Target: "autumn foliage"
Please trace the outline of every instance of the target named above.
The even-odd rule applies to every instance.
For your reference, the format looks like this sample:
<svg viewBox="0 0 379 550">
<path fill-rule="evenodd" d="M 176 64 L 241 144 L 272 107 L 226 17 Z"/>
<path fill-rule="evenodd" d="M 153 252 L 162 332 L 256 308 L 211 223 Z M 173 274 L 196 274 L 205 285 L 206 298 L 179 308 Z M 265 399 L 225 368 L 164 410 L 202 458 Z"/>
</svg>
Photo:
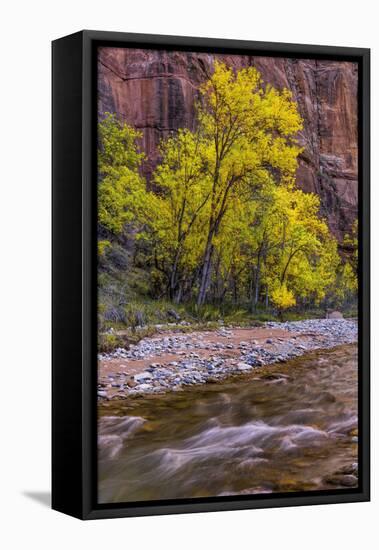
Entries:
<svg viewBox="0 0 379 550">
<path fill-rule="evenodd" d="M 356 250 L 346 256 L 340 257 L 337 243 L 320 214 L 320 203 L 317 195 L 301 191 L 296 181 L 297 159 L 301 150 L 296 139 L 303 123 L 288 89 L 280 91 L 263 83 L 257 70 L 251 67 L 236 72 L 217 62 L 213 75 L 200 87 L 200 97 L 196 106 L 197 120 L 196 130 L 182 129 L 163 140 L 160 146 L 160 160 L 149 183 L 140 175 L 144 156 L 138 149 L 139 132 L 109 114 L 99 123 L 98 190 L 99 255 L 107 255 L 115 244 L 130 251 L 130 270 L 137 269 L 144 272 L 147 282 L 144 292 L 151 297 L 165 298 L 175 303 L 191 303 L 201 307 L 206 303 L 219 304 L 230 303 L 254 310 L 260 306 L 272 306 L 280 312 L 297 305 L 317 304 L 340 299 L 356 291 L 356 269 L 354 262 L 357 245 L 354 232 L 344 240 Z"/>
</svg>

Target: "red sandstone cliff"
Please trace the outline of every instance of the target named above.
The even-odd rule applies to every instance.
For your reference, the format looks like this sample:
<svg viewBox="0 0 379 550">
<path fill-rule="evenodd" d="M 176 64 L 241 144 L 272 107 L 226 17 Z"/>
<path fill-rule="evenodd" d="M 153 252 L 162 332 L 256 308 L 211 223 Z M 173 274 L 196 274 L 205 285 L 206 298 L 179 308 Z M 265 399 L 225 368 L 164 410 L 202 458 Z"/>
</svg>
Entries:
<svg viewBox="0 0 379 550">
<path fill-rule="evenodd" d="M 305 148 L 300 158 L 297 181 L 302 190 L 315 192 L 320 196 L 323 214 L 327 217 L 331 230 L 341 240 L 345 232 L 349 230 L 357 214 L 358 193 L 357 140 L 357 67 L 355 63 L 261 57 L 218 55 L 214 54 L 115 48 L 101 48 L 99 52 L 98 75 L 98 107 L 100 115 L 106 112 L 114 112 L 143 132 L 142 147 L 148 158 L 144 170 L 148 178 L 158 159 L 157 145 L 162 137 L 181 127 L 194 127 L 194 102 L 198 93 L 198 87 L 210 74 L 216 57 L 237 68 L 253 64 L 260 72 L 264 80 L 279 88 L 288 87 L 292 92 L 304 121 L 304 128 L 299 137 L 300 144 Z"/>
</svg>

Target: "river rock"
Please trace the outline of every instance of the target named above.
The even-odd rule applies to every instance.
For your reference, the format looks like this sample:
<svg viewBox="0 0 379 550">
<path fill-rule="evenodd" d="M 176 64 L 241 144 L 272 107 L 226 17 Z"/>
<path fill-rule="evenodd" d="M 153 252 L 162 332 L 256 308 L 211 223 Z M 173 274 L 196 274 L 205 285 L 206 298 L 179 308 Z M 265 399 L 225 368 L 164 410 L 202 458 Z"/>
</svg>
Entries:
<svg viewBox="0 0 379 550">
<path fill-rule="evenodd" d="M 134 380 L 138 383 L 145 382 L 143 381 L 149 380 L 152 378 L 152 374 L 149 372 L 144 372 L 134 375 Z"/>
<path fill-rule="evenodd" d="M 353 463 L 353 464 L 345 466 L 341 468 L 337 471 L 338 474 L 342 474 L 357 475 L 358 473 L 358 463 Z"/>
<path fill-rule="evenodd" d="M 141 383 L 143 384 L 140 384 L 135 388 L 139 391 L 143 391 L 143 392 L 154 389 L 153 388 L 153 385 L 145 383 Z"/>
<path fill-rule="evenodd" d="M 334 474 L 331 476 L 327 476 L 324 480 L 326 483 L 334 485 L 341 485 L 347 487 L 353 487 L 357 486 L 358 482 L 357 476 L 348 474 L 349 475 Z"/>
<path fill-rule="evenodd" d="M 343 319 L 343 314 L 341 312 L 337 311 L 333 311 L 333 312 L 327 314 L 326 318 L 329 319 Z"/>
<path fill-rule="evenodd" d="M 349 487 L 353 487 L 357 485 L 358 483 L 358 478 L 354 475 L 349 475 L 343 475 L 341 479 L 341 484 L 344 486 Z"/>
<path fill-rule="evenodd" d="M 261 378 L 265 380 L 274 381 L 281 380 L 285 380 L 289 379 L 289 376 L 286 375 L 281 373 L 269 373 L 268 374 L 264 374 Z"/>
<path fill-rule="evenodd" d="M 237 365 L 238 370 L 241 371 L 250 371 L 252 370 L 252 366 L 248 364 L 243 362 L 239 362 Z"/>
</svg>

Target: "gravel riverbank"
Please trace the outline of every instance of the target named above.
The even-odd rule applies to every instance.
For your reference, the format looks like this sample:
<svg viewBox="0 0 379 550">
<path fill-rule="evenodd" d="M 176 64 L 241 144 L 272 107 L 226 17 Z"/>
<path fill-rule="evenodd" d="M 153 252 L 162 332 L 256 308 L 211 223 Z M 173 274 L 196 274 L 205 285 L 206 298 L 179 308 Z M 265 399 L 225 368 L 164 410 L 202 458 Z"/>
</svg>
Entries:
<svg viewBox="0 0 379 550">
<path fill-rule="evenodd" d="M 184 334 L 176 333 L 163 334 L 142 340 L 128 349 L 119 348 L 110 354 L 99 354 L 98 399 L 121 399 L 171 391 L 180 391 L 187 386 L 219 381 L 231 376 L 247 373 L 266 365 L 285 362 L 311 351 L 321 349 L 328 349 L 344 344 L 356 343 L 358 335 L 358 329 L 356 320 L 336 319 L 313 319 L 296 322 L 269 322 L 262 328 L 223 328 L 213 331 L 196 332 Z"/>
</svg>

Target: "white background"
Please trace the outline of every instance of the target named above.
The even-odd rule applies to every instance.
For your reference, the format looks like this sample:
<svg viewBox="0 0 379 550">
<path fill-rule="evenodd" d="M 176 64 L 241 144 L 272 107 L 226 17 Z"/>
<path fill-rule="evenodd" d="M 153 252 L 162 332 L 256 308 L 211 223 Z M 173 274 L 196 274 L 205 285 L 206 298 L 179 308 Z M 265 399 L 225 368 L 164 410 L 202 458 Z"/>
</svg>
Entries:
<svg viewBox="0 0 379 550">
<path fill-rule="evenodd" d="M 365 503 L 282 509 L 82 522 L 50 510 L 46 504 L 50 482 L 50 108 L 50 41 L 83 28 L 121 31 L 366 47 L 372 47 L 373 115 L 372 152 L 378 152 L 378 136 L 376 98 L 378 91 L 378 36 L 376 4 L 373 0 L 258 0 L 171 0 L 104 0 L 14 1 L 1 4 L 0 91 L 1 188 L 0 210 L 1 259 L 0 278 L 1 368 L 0 372 L 1 444 L 0 522 L 3 548 L 73 549 L 137 548 L 172 549 L 212 548 L 319 549 L 377 547 L 379 507 L 377 497 L 378 463 L 377 442 L 378 394 L 373 402 L 373 502 Z M 378 195 L 376 186 L 377 160 L 373 153 L 373 242 L 375 247 L 378 225 L 376 212 Z M 373 276 L 373 337 L 378 324 L 377 307 L 378 287 Z M 377 256 L 373 256 L 373 273 L 377 272 Z M 373 371 L 374 390 L 377 377 Z"/>
</svg>

